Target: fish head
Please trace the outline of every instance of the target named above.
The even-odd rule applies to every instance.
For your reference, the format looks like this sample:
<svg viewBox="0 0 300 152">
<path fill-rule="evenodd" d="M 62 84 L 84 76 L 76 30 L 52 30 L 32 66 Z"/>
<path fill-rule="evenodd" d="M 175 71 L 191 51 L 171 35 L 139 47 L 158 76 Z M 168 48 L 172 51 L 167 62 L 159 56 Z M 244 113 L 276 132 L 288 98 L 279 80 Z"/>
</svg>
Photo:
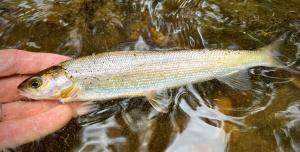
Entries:
<svg viewBox="0 0 300 152">
<path fill-rule="evenodd" d="M 76 84 L 67 73 L 65 69 L 60 66 L 53 66 L 36 74 L 29 78 L 25 80 L 18 86 L 18 90 L 21 95 L 31 99 L 35 99 L 38 100 L 42 99 L 59 100 L 63 98 L 66 98 L 72 95 L 74 95 L 77 86 Z"/>
</svg>

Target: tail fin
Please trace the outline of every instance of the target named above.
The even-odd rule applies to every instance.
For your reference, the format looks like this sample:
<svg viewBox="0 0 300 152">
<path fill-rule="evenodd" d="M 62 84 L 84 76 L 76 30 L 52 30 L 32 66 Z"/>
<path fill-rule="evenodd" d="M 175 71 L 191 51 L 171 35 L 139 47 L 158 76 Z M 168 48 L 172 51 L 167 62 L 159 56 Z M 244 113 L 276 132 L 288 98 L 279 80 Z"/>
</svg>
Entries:
<svg viewBox="0 0 300 152">
<path fill-rule="evenodd" d="M 296 70 L 293 67 L 297 60 L 296 58 L 293 62 L 287 63 L 289 62 L 282 62 L 284 61 L 280 60 L 280 57 L 287 57 L 282 55 L 284 54 L 279 53 L 282 46 L 285 42 L 287 38 L 291 33 L 292 32 L 286 32 L 276 40 L 270 44 L 266 46 L 259 49 L 260 51 L 264 51 L 271 57 L 271 61 L 275 67 L 281 68 L 292 73 L 299 74 L 300 74 L 300 71 Z"/>
<path fill-rule="evenodd" d="M 288 67 L 287 66 L 286 63 L 283 62 L 278 58 L 283 55 L 280 52 L 280 50 L 283 44 L 285 43 L 286 39 L 290 33 L 291 32 L 287 32 L 285 33 L 273 42 L 270 44 L 266 46 L 259 49 L 260 50 L 265 52 L 269 55 L 270 55 L 272 63 L 277 67 L 284 68 Z"/>
</svg>

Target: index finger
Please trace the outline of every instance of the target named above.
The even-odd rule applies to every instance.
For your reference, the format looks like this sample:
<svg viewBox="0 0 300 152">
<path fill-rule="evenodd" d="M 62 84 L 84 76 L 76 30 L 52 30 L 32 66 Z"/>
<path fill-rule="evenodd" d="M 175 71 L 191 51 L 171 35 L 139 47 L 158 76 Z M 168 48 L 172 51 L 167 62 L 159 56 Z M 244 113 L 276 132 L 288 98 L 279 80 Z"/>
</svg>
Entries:
<svg viewBox="0 0 300 152">
<path fill-rule="evenodd" d="M 59 63 L 68 59 L 70 59 L 69 57 L 55 54 L 47 53 L 36 53 L 25 51 L 13 49 L 8 49 L 6 50 L 0 50 L 0 77 L 8 76 L 16 74 L 30 74 L 38 72 L 46 68 Z"/>
</svg>

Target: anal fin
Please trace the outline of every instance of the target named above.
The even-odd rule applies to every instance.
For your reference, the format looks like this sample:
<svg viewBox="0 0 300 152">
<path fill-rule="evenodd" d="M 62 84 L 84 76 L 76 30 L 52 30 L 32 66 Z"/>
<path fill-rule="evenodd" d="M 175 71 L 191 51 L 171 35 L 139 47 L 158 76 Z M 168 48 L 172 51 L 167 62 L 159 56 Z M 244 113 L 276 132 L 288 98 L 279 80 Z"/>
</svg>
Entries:
<svg viewBox="0 0 300 152">
<path fill-rule="evenodd" d="M 222 82 L 223 82 L 233 88 L 241 90 L 250 90 L 252 88 L 252 84 L 250 80 L 250 77 L 248 73 L 248 70 L 241 70 L 239 71 L 235 71 L 231 73 L 224 76 L 218 77 L 217 79 Z"/>
<path fill-rule="evenodd" d="M 165 113 L 169 112 L 168 111 L 168 108 L 171 102 L 171 98 L 168 94 L 167 90 L 157 91 L 158 90 L 154 90 L 152 91 L 146 92 L 145 95 L 149 102 L 153 107 L 155 109 L 160 112 Z"/>
</svg>

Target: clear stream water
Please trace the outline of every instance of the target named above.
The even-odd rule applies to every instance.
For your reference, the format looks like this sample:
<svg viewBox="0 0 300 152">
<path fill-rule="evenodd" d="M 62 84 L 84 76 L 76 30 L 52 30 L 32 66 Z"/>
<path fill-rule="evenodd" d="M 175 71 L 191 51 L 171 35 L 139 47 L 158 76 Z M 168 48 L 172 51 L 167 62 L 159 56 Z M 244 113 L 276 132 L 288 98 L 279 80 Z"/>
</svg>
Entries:
<svg viewBox="0 0 300 152">
<path fill-rule="evenodd" d="M 38 52 L 51 52 L 76 57 L 84 56 L 107 51 L 120 50 L 137 50 L 164 49 L 171 50 L 180 48 L 189 49 L 213 48 L 236 49 L 255 49 L 268 44 L 287 31 L 291 32 L 281 52 L 281 60 L 286 63 L 293 63 L 293 69 L 299 69 L 296 61 L 300 53 L 300 0 L 164 0 L 18 0 L 0 0 L 0 49 L 9 48 L 15 48 Z M 249 152 L 274 152 L 300 151 L 300 76 L 283 70 L 266 67 L 254 67 L 248 70 L 254 89 L 247 91 L 235 90 L 220 82 L 215 80 L 184 86 L 170 90 L 173 102 L 167 114 L 159 113 L 153 110 L 145 98 L 120 99 L 104 102 L 99 102 L 97 111 L 73 120 L 64 128 L 40 140 L 19 147 L 13 151 L 63 151 L 94 152 L 101 151 L 106 152 L 113 151 L 132 152 L 136 151 L 147 152 L 157 152 L 161 151 L 174 152 L 196 151 L 211 152 Z"/>
</svg>

